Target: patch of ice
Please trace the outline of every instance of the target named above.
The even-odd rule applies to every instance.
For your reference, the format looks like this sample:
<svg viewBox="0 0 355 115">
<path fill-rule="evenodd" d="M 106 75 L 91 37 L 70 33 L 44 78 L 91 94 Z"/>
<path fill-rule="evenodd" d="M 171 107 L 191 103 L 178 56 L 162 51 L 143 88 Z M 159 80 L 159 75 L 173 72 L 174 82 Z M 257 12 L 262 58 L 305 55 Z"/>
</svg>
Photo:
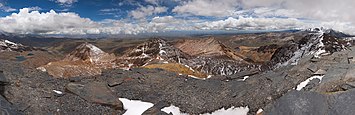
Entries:
<svg viewBox="0 0 355 115">
<path fill-rule="evenodd" d="M 192 71 L 194 72 L 196 71 L 189 66 L 187 65 L 183 65 L 188 68 Z"/>
<path fill-rule="evenodd" d="M 163 48 L 163 44 L 161 43 L 159 43 L 159 50 L 160 48 L 159 54 L 161 55 L 166 54 L 166 51 L 162 50 Z"/>
<path fill-rule="evenodd" d="M 192 75 L 188 75 L 188 77 L 189 77 L 202 80 L 206 80 L 206 78 L 200 78 Z"/>
<path fill-rule="evenodd" d="M 16 43 L 6 40 L 4 42 L 9 44 L 16 45 L 18 45 Z"/>
<path fill-rule="evenodd" d="M 199 115 L 247 115 L 247 114 L 249 110 L 249 108 L 247 107 L 232 107 L 228 109 L 223 108 L 215 111 L 211 113 L 207 113 L 201 114 Z M 164 108 L 160 110 L 169 114 L 170 113 L 172 113 L 174 115 L 189 115 L 186 113 L 182 113 L 179 108 L 173 105 L 172 105 L 168 107 L 164 107 Z"/>
<path fill-rule="evenodd" d="M 250 111 L 249 110 L 248 106 L 244 107 L 234 107 L 232 106 L 231 108 L 227 109 L 223 108 L 219 110 L 215 111 L 211 113 L 200 114 L 203 115 L 248 115 L 246 114 Z"/>
<path fill-rule="evenodd" d="M 151 57 L 145 53 L 142 53 L 143 58 L 144 58 Z"/>
<path fill-rule="evenodd" d="M 130 68 L 135 64 L 128 64 L 128 67 Z"/>
<path fill-rule="evenodd" d="M 296 90 L 300 91 L 301 90 L 312 80 L 315 79 L 319 79 L 320 80 L 319 84 L 320 83 L 322 79 L 324 76 L 325 75 L 320 76 L 316 75 L 316 76 L 311 77 L 306 80 L 302 82 L 298 85 L 297 84 Z"/>
<path fill-rule="evenodd" d="M 89 48 L 91 48 L 89 49 L 93 52 L 91 53 L 98 54 L 103 53 L 103 51 L 99 48 L 91 44 L 90 44 L 85 45 Z"/>
<path fill-rule="evenodd" d="M 42 67 L 39 67 L 35 69 L 40 70 L 43 72 L 46 72 L 46 68 Z"/>
<path fill-rule="evenodd" d="M 177 107 L 173 105 L 168 106 L 170 107 L 165 107 L 162 109 L 160 110 L 167 113 L 169 113 L 167 114 L 172 113 L 174 115 L 190 115 L 185 113 L 180 112 L 180 109 Z"/>
<path fill-rule="evenodd" d="M 54 92 L 60 95 L 64 94 L 63 93 L 63 92 L 56 90 L 51 90 Z"/>
<path fill-rule="evenodd" d="M 208 75 L 207 77 L 208 79 L 212 77 L 214 75 Z"/>
<path fill-rule="evenodd" d="M 162 60 L 160 61 L 164 60 L 162 57 L 158 56 L 155 58 L 158 60 Z"/>
<path fill-rule="evenodd" d="M 314 53 L 314 57 L 319 58 L 321 54 L 327 53 L 326 52 L 326 50 L 320 49 L 318 51 Z"/>
<path fill-rule="evenodd" d="M 151 107 L 155 106 L 154 105 L 154 104 L 147 102 L 143 102 L 139 100 L 131 100 L 124 98 L 119 98 L 119 100 L 123 103 L 124 109 L 128 110 L 122 115 L 140 115 L 145 111 Z"/>
<path fill-rule="evenodd" d="M 248 76 L 244 76 L 243 79 L 239 79 L 238 81 L 244 81 L 250 77 Z"/>
<path fill-rule="evenodd" d="M 166 54 L 166 51 L 162 50 L 160 50 L 159 53 L 161 55 Z"/>
<path fill-rule="evenodd" d="M 259 109 L 256 113 L 257 114 L 261 114 L 263 111 L 263 109 Z"/>
</svg>

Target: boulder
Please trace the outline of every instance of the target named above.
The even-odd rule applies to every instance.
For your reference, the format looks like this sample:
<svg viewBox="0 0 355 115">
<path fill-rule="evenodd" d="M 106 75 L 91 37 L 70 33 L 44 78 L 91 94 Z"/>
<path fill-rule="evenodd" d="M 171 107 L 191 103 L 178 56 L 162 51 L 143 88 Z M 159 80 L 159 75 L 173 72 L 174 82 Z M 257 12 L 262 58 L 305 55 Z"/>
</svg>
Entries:
<svg viewBox="0 0 355 115">
<path fill-rule="evenodd" d="M 109 88 L 108 89 L 107 83 L 97 82 L 92 82 L 90 83 L 83 84 L 77 83 L 70 83 L 66 85 L 66 89 L 71 92 L 77 95 L 87 101 L 94 103 L 96 103 L 112 107 L 115 109 L 119 110 L 123 110 L 123 105 L 121 101 L 117 98 L 116 97 Z"/>
<path fill-rule="evenodd" d="M 313 72 L 313 75 L 324 75 L 328 72 L 324 71 L 326 70 L 321 69 L 317 70 L 314 74 Z"/>
<path fill-rule="evenodd" d="M 5 89 L 4 85 L 8 84 L 7 78 L 6 80 L 4 73 L 3 75 L 3 71 L 0 70 L 0 94 L 2 95 L 3 94 Z"/>
<path fill-rule="evenodd" d="M 15 107 L 8 102 L 4 97 L 0 95 L 0 114 L 3 115 L 20 115 L 24 114 L 20 112 L 16 109 L 15 108 Z"/>
<path fill-rule="evenodd" d="M 326 115 L 327 113 L 328 107 L 327 103 L 325 103 L 327 100 L 326 96 L 324 96 L 318 93 L 313 92 L 295 91 L 291 91 L 291 92 L 280 98 L 273 103 L 269 105 L 267 105 L 264 111 L 264 115 Z"/>
<path fill-rule="evenodd" d="M 6 79 L 4 73 L 3 75 L 3 71 L 0 70 L 0 85 L 4 85 L 8 83 L 8 81 Z"/>
<path fill-rule="evenodd" d="M 353 89 L 352 89 L 342 93 L 339 93 L 332 95 L 332 100 L 328 101 L 331 105 L 330 112 L 327 114 L 332 115 L 350 115 L 355 113 L 355 90 Z"/>
</svg>

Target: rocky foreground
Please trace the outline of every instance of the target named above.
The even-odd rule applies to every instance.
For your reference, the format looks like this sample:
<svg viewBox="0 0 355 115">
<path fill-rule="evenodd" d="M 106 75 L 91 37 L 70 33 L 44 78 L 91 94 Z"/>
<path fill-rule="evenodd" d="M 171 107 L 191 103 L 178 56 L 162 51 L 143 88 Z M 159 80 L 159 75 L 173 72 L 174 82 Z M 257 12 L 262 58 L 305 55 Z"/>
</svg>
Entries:
<svg viewBox="0 0 355 115">
<path fill-rule="evenodd" d="M 152 45 L 159 50 L 148 53 L 135 49 L 115 61 L 111 54 L 100 52 L 107 57 L 103 62 L 119 61 L 116 67 L 103 69 L 101 61 L 85 58 L 91 53 L 84 55 L 68 55 L 59 61 L 80 61 L 80 63 L 93 64 L 95 68 L 100 70 L 99 74 L 82 75 L 69 77 L 54 77 L 49 72 L 27 66 L 21 61 L 6 59 L 0 59 L 0 86 L 1 90 L 0 105 L 2 114 L 137 114 L 155 115 L 160 114 L 216 114 L 221 111 L 223 115 L 230 110 L 235 112 L 231 114 L 298 115 L 302 114 L 337 115 L 350 114 L 354 113 L 355 83 L 355 49 L 350 38 L 334 34 L 333 31 L 325 31 L 317 29 L 305 32 L 303 38 L 293 39 L 282 44 L 263 46 L 267 50 L 259 51 L 263 54 L 255 54 L 253 59 L 257 56 L 272 52 L 268 61 L 252 61 L 247 59 L 250 55 L 242 55 L 243 52 L 216 45 L 217 41 L 210 39 L 205 40 L 206 43 L 213 44 L 216 49 L 223 49 L 218 51 L 210 50 L 201 54 L 199 49 L 189 51 L 177 49 L 189 49 L 187 43 L 181 42 L 174 45 L 178 48 L 170 47 L 162 51 L 170 51 L 166 53 L 160 52 L 163 44 Z M 214 75 L 203 80 L 192 77 L 188 74 L 182 74 L 176 71 L 171 71 L 158 65 L 167 62 L 171 65 L 178 64 L 186 64 L 194 70 Z M 141 66 L 147 63 L 146 67 L 133 67 L 128 70 L 120 69 L 121 59 L 128 59 L 127 64 L 136 64 L 130 66 Z M 149 106 L 140 113 L 131 112 L 141 105 Z M 197 62 L 201 61 L 203 68 L 194 67 L 197 63 L 189 62 L 193 60 Z M 143 45 L 136 47 L 145 51 L 151 44 Z M 141 100 L 135 105 L 126 105 L 133 100 Z M 244 65 L 229 66 L 231 59 L 233 63 L 246 64 Z M 167 111 L 169 107 L 176 107 L 178 111 Z M 249 48 L 248 52 L 258 52 L 258 47 L 253 50 Z M 170 58 L 169 52 L 178 58 Z M 146 54 L 151 57 L 139 57 Z M 214 68 L 215 73 L 207 68 Z M 218 69 L 217 64 L 223 65 Z M 141 58 L 147 58 L 143 60 L 136 61 Z M 239 70 L 234 72 L 233 68 Z M 5 51 L 1 54 L 9 52 Z"/>
</svg>

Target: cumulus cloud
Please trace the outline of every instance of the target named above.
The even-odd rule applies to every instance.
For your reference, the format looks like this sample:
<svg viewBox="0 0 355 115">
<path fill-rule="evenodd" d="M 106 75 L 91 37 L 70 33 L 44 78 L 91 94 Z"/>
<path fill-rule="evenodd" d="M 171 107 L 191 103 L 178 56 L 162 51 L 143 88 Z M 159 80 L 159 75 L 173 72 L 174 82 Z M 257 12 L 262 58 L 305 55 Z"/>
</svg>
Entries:
<svg viewBox="0 0 355 115">
<path fill-rule="evenodd" d="M 194 0 L 190 1 L 181 2 L 183 3 L 180 5 L 175 7 L 172 11 L 181 14 L 188 14 L 200 16 L 230 16 L 232 12 L 234 12 L 239 4 L 238 5 L 238 0 Z"/>
<path fill-rule="evenodd" d="M 98 26 L 99 24 L 90 20 L 91 19 L 82 18 L 78 15 L 74 13 L 57 13 L 53 10 L 49 11 L 51 12 L 41 13 L 37 11 L 32 11 L 31 12 L 29 8 L 22 8 L 24 9 L 20 9 L 19 13 L 14 13 L 11 15 L 6 17 L 0 18 L 0 29 L 7 32 L 14 33 L 19 33 L 23 34 L 32 33 L 48 33 L 60 31 L 69 30 L 75 28 L 83 28 L 81 29 L 89 28 L 93 28 Z"/>
<path fill-rule="evenodd" d="M 163 7 L 159 6 L 156 7 L 149 5 L 145 7 L 143 6 L 142 6 L 137 9 L 130 12 L 130 14 L 133 18 L 137 19 L 141 19 L 151 15 L 156 14 L 162 13 L 167 11 L 168 9 L 167 7 Z"/>
<path fill-rule="evenodd" d="M 291 18 L 286 19 L 278 18 L 249 18 L 239 17 L 238 19 L 231 17 L 227 18 L 229 19 L 216 21 L 209 22 L 205 22 L 198 25 L 199 29 L 210 30 L 259 30 L 288 29 L 296 29 L 304 27 L 305 23 L 299 20 Z"/>
<path fill-rule="evenodd" d="M 180 5 L 176 6 L 173 10 L 174 13 L 186 15 L 187 14 L 195 16 L 209 16 L 223 18 L 229 17 L 233 17 L 238 18 L 239 16 L 250 17 L 250 16 L 263 19 L 266 18 L 283 18 L 300 19 L 312 21 L 316 21 L 316 23 L 309 24 L 308 26 L 325 26 L 328 28 L 336 28 L 342 31 L 351 33 L 355 33 L 354 30 L 349 30 L 354 27 L 355 21 L 355 15 L 351 15 L 355 1 L 351 0 L 333 1 L 335 0 L 190 0 L 186 1 L 182 1 Z M 274 24 L 269 26 L 275 26 Z M 338 26 L 333 24 L 338 24 Z"/>
<path fill-rule="evenodd" d="M 12 12 L 17 10 L 8 6 L 6 6 L 2 3 L 0 3 L 0 10 L 6 12 Z"/>
<path fill-rule="evenodd" d="M 32 11 L 28 8 L 20 9 L 19 13 L 14 13 L 11 15 L 6 17 L 0 18 L 0 30 L 11 33 L 26 34 L 136 34 L 148 32 L 156 32 L 172 30 L 183 30 L 192 29 L 192 27 L 185 25 L 194 22 L 191 20 L 187 20 L 177 19 L 171 16 L 158 17 L 154 17 L 151 22 L 145 22 L 133 23 L 122 20 L 106 20 L 99 22 L 95 22 L 87 18 L 81 18 L 78 14 L 72 13 L 58 13 L 53 10 L 47 12 L 41 13 L 38 11 Z"/>
<path fill-rule="evenodd" d="M 145 2 L 152 4 L 158 5 L 159 1 L 160 0 L 145 0 Z"/>
</svg>

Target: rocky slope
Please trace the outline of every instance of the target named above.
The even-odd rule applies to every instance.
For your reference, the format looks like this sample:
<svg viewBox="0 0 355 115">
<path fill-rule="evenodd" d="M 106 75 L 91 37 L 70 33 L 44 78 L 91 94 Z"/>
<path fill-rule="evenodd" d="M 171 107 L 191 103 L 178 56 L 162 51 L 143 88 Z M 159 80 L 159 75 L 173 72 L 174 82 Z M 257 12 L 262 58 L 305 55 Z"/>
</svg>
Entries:
<svg viewBox="0 0 355 115">
<path fill-rule="evenodd" d="M 46 65 L 37 68 L 37 69 L 48 72 L 51 75 L 55 77 L 63 77 L 86 76 L 91 76 L 101 74 L 102 69 L 114 68 L 116 67 L 116 63 L 115 62 L 116 58 L 115 55 L 106 53 L 92 44 L 85 43 L 80 45 L 74 50 L 74 51 L 70 53 L 62 60 L 54 62 L 51 62 Z"/>
<path fill-rule="evenodd" d="M 166 41 L 162 39 L 155 38 L 148 41 L 139 45 L 126 54 L 125 54 L 121 57 L 118 58 L 117 62 L 119 63 L 120 67 L 132 68 L 133 67 L 139 67 L 150 64 L 157 63 L 180 63 L 190 58 L 189 55 L 188 55 L 184 53 L 180 50 L 172 46 Z"/>
<path fill-rule="evenodd" d="M 213 37 L 211 37 L 209 38 L 202 39 L 196 40 L 182 40 L 174 44 L 175 47 L 188 54 L 195 57 L 207 57 L 214 58 L 231 59 L 237 61 L 246 61 L 242 59 L 246 58 L 242 55 L 237 54 L 234 50 L 224 45 Z"/>
<path fill-rule="evenodd" d="M 271 58 L 270 63 L 269 61 L 266 65 L 270 68 L 276 68 L 281 67 L 285 65 L 296 65 L 301 58 L 307 55 L 312 55 L 314 59 L 315 58 L 319 58 L 320 56 L 332 54 L 332 53 L 344 50 L 348 47 L 351 46 L 352 41 L 353 40 L 342 37 L 337 36 L 333 36 L 336 35 L 334 31 L 335 30 L 320 29 L 317 29 L 313 30 L 308 30 L 309 33 L 307 34 L 301 39 L 297 41 L 290 41 L 289 43 L 285 44 L 277 49 Z"/>
</svg>

